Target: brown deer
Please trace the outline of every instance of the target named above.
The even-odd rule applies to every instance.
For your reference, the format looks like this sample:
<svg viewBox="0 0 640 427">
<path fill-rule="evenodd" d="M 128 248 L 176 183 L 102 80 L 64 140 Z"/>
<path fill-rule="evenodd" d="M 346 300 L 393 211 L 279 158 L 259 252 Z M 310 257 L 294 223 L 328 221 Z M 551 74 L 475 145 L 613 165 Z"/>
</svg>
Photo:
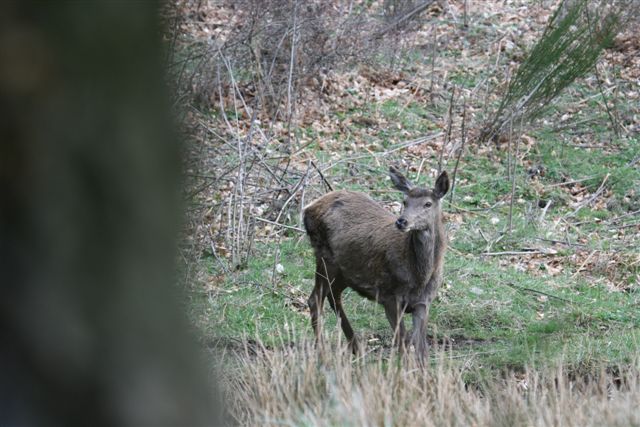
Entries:
<svg viewBox="0 0 640 427">
<path fill-rule="evenodd" d="M 417 188 L 395 168 L 390 166 L 390 176 L 394 186 L 405 194 L 401 216 L 397 218 L 365 194 L 346 190 L 331 192 L 310 204 L 304 211 L 304 223 L 316 256 L 315 286 L 308 300 L 312 325 L 318 341 L 320 337 L 319 319 L 326 296 L 337 317 L 354 353 L 357 353 L 357 342 L 341 303 L 341 294 L 347 288 L 353 289 L 362 296 L 381 304 L 394 333 L 394 343 L 403 351 L 405 346 L 414 345 L 418 358 L 423 359 L 427 352 L 426 322 L 430 305 L 442 280 L 443 259 L 446 243 L 441 211 L 441 200 L 450 188 L 447 172 L 441 172 L 433 189 Z M 412 332 L 407 334 L 403 320 L 403 313 L 412 313 Z"/>
</svg>

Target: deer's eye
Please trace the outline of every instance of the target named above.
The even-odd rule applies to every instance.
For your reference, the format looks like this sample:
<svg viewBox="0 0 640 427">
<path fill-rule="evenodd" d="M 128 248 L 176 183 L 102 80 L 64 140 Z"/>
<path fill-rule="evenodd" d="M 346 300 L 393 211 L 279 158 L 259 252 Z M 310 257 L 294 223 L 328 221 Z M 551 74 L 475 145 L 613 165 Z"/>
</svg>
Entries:
<svg viewBox="0 0 640 427">
<path fill-rule="evenodd" d="M 408 203 L 407 202 L 405 199 L 403 202 L 402 201 L 404 207 L 406 208 Z"/>
<path fill-rule="evenodd" d="M 432 206 L 432 202 L 428 201 L 429 202 L 426 202 L 424 206 L 427 207 L 427 208 Z"/>
</svg>

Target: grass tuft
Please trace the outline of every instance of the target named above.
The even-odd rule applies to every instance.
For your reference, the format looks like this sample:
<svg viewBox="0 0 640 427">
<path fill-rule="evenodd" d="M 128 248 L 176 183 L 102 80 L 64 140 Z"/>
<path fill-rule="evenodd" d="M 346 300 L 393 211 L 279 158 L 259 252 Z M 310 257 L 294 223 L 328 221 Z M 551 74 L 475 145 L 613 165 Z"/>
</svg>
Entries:
<svg viewBox="0 0 640 427">
<path fill-rule="evenodd" d="M 241 425 L 368 426 L 416 425 L 539 426 L 553 425 L 576 426 L 627 426 L 640 424 L 640 413 L 636 410 L 640 395 L 640 370 L 637 360 L 629 365 L 608 370 L 601 365 L 595 364 L 582 371 L 571 370 L 561 363 L 543 370 L 527 367 L 521 370 L 509 370 L 471 383 L 469 374 L 477 363 L 472 356 L 463 361 L 452 359 L 450 353 L 438 351 L 432 356 L 433 364 L 425 369 L 418 366 L 411 355 L 401 358 L 397 354 L 385 355 L 381 352 L 373 352 L 359 358 L 353 358 L 343 344 L 334 342 L 319 353 L 309 341 L 304 340 L 291 347 L 270 349 L 260 342 L 248 342 L 234 359 L 233 368 L 225 372 L 230 415 Z"/>
</svg>

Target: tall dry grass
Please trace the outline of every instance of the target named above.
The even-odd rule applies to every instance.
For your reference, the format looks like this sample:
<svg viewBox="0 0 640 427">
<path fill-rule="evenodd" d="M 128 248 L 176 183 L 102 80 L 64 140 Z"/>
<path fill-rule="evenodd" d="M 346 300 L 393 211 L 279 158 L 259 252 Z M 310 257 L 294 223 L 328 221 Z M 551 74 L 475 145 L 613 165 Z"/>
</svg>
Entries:
<svg viewBox="0 0 640 427">
<path fill-rule="evenodd" d="M 307 342 L 269 350 L 259 343 L 248 345 L 230 360 L 224 373 L 228 408 L 232 418 L 241 425 L 290 426 L 640 426 L 640 367 L 637 362 L 617 370 L 615 374 L 603 369 L 578 378 L 562 366 L 542 372 L 531 369 L 518 373 L 504 373 L 472 386 L 463 381 L 467 364 L 454 360 L 443 352 L 434 352 L 430 368 L 420 368 L 411 356 L 402 359 L 384 352 L 371 353 L 361 358 L 354 358 L 345 350 L 318 352 Z"/>
</svg>

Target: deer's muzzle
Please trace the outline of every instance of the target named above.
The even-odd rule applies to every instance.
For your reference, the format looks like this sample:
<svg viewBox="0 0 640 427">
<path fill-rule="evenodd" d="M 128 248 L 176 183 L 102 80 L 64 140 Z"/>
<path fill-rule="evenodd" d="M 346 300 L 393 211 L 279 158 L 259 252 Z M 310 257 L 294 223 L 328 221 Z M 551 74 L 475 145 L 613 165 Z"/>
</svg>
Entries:
<svg viewBox="0 0 640 427">
<path fill-rule="evenodd" d="M 396 220 L 395 224 L 398 229 L 402 231 L 408 231 L 408 221 L 404 218 L 401 217 Z"/>
</svg>

